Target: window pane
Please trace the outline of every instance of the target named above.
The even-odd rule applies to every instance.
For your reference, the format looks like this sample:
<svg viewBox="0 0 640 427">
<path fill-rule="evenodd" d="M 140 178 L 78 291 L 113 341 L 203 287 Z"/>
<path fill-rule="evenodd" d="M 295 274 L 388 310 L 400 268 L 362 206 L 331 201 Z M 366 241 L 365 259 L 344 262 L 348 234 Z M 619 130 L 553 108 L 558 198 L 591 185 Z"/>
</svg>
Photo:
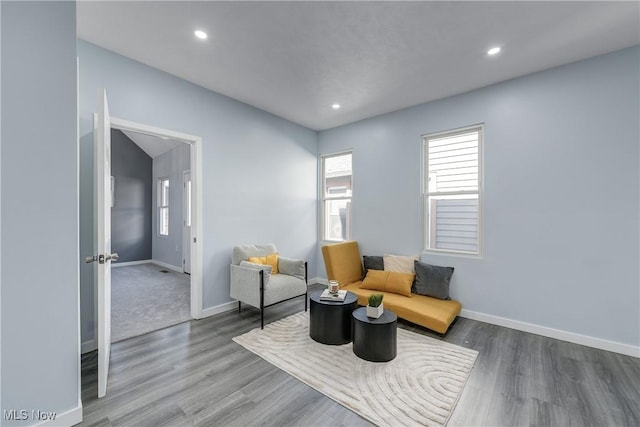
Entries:
<svg viewBox="0 0 640 427">
<path fill-rule="evenodd" d="M 168 235 L 169 233 L 169 208 L 167 207 L 161 207 L 159 213 L 160 211 L 159 220 L 159 231 L 160 235 Z"/>
<path fill-rule="evenodd" d="M 427 198 L 429 217 L 429 228 L 428 232 L 429 240 L 428 248 L 435 249 L 450 250 L 477 253 L 478 249 L 479 234 L 478 195 L 467 195 L 463 196 L 431 196 Z"/>
<path fill-rule="evenodd" d="M 163 206 L 168 206 L 169 202 L 169 180 L 167 179 L 163 179 L 165 180 L 161 180 L 161 190 L 160 205 Z"/>
<path fill-rule="evenodd" d="M 479 158 L 479 130 L 428 139 L 428 192 L 435 192 L 472 191 L 477 190 L 479 186 L 478 172 Z"/>
<path fill-rule="evenodd" d="M 349 235 L 350 223 L 350 214 L 351 200 L 327 200 L 325 203 L 325 240 L 330 240 L 339 241 L 346 240 Z"/>
<path fill-rule="evenodd" d="M 323 164 L 324 168 L 323 174 L 324 178 L 324 187 L 325 197 L 329 198 L 334 197 L 349 197 L 352 193 L 352 153 L 326 157 Z"/>
</svg>

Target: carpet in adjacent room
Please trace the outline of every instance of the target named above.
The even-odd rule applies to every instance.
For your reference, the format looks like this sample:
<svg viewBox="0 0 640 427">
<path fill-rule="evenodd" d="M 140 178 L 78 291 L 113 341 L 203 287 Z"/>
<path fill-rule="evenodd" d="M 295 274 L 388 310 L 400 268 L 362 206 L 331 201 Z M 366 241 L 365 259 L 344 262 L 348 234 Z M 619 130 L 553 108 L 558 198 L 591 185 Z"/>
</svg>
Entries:
<svg viewBox="0 0 640 427">
<path fill-rule="evenodd" d="M 135 265 L 112 268 L 112 289 L 111 314 L 112 326 L 111 330 L 113 343 L 119 341 L 190 320 L 190 275 L 169 270 L 152 263 Z"/>
</svg>

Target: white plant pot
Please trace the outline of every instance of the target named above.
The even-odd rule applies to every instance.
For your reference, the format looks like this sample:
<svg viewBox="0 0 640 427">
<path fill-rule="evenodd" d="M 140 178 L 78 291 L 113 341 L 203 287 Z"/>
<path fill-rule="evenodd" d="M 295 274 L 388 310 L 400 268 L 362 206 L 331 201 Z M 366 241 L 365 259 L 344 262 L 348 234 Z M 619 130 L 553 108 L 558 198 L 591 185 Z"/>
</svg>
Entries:
<svg viewBox="0 0 640 427">
<path fill-rule="evenodd" d="M 382 315 L 384 310 L 383 307 L 383 303 L 381 303 L 378 307 L 374 307 L 367 305 L 366 308 L 366 313 L 367 317 L 372 318 L 378 318 Z"/>
</svg>

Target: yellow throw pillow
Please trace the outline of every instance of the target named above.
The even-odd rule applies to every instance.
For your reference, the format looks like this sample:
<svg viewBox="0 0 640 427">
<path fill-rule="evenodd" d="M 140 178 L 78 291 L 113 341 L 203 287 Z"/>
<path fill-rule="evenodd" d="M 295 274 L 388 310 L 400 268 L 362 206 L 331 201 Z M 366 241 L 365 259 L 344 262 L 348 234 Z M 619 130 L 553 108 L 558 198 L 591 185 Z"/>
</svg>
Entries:
<svg viewBox="0 0 640 427">
<path fill-rule="evenodd" d="M 278 253 L 274 253 L 266 256 L 260 257 L 249 257 L 248 261 L 252 263 L 260 264 L 265 265 L 270 265 L 272 268 L 272 274 L 278 274 Z"/>
<path fill-rule="evenodd" d="M 362 289 L 377 290 L 397 294 L 409 297 L 411 297 L 411 288 L 415 275 L 416 274 L 402 273 L 389 271 L 373 270 L 368 270 L 367 274 L 361 285 Z"/>
</svg>

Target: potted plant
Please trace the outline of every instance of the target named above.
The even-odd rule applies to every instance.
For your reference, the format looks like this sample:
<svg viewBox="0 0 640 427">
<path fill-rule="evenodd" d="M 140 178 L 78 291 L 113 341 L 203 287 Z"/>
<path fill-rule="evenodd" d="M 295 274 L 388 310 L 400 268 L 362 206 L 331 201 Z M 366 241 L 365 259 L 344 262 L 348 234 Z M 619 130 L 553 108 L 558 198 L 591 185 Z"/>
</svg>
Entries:
<svg viewBox="0 0 640 427">
<path fill-rule="evenodd" d="M 366 308 L 366 313 L 367 317 L 374 318 L 379 318 L 383 313 L 383 304 L 382 302 L 384 295 L 379 293 L 375 293 L 370 295 L 368 299 L 368 304 Z"/>
</svg>

